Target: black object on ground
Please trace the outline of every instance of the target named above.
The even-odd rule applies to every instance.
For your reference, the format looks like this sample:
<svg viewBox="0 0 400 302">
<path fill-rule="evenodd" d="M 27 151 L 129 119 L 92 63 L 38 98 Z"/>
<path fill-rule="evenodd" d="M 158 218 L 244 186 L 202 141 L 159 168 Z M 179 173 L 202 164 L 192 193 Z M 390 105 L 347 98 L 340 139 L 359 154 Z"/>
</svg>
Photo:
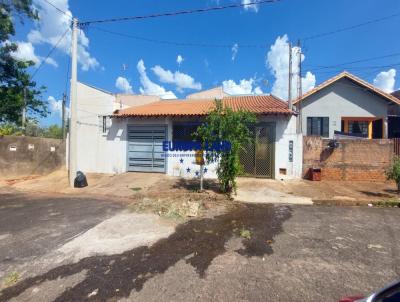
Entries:
<svg viewBox="0 0 400 302">
<path fill-rule="evenodd" d="M 77 175 L 74 181 L 74 187 L 79 188 L 85 187 L 88 186 L 87 179 L 83 172 L 79 171 L 78 171 L 76 175 Z"/>
</svg>

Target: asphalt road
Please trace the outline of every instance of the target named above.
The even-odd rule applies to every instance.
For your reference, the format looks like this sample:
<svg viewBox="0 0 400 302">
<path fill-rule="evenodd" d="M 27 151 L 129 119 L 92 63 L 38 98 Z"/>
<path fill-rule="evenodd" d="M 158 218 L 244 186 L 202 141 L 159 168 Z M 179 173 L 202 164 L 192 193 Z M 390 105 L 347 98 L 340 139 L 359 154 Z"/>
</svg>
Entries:
<svg viewBox="0 0 400 302">
<path fill-rule="evenodd" d="M 4 272 L 7 267 L 30 261 L 39 257 L 62 245 L 67 242 L 72 238 L 86 231 L 107 218 L 111 216 L 121 209 L 123 205 L 105 200 L 72 197 L 60 194 L 56 195 L 40 194 L 27 194 L 8 192 L 0 192 L 0 272 Z"/>
<path fill-rule="evenodd" d="M 335 301 L 344 296 L 368 293 L 400 277 L 400 209 L 353 207 L 247 205 L 216 217 L 192 220 L 177 227 L 174 233 L 150 246 L 142 246 L 114 255 L 99 255 L 82 259 L 78 262 L 53 266 L 47 272 L 23 280 L 15 285 L 5 289 L 0 294 L 0 302 L 12 299 L 19 301 L 37 300 L 44 301 L 80 301 L 84 300 L 103 301 L 328 301 Z M 57 196 L 31 196 L 16 194 L 0 195 L 0 269 L 40 258 L 82 232 L 120 211 L 122 206 L 106 200 L 77 199 Z M 60 284 L 70 284 L 58 291 Z"/>
</svg>

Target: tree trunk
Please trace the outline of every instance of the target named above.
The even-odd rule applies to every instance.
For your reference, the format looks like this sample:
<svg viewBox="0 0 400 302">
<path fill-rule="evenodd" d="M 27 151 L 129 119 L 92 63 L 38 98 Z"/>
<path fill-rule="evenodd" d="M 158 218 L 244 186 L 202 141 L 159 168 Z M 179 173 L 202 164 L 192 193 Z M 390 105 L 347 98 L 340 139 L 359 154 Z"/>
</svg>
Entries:
<svg viewBox="0 0 400 302">
<path fill-rule="evenodd" d="M 398 182 L 397 185 L 397 190 L 398 192 L 396 193 L 400 194 L 400 182 Z"/>
</svg>

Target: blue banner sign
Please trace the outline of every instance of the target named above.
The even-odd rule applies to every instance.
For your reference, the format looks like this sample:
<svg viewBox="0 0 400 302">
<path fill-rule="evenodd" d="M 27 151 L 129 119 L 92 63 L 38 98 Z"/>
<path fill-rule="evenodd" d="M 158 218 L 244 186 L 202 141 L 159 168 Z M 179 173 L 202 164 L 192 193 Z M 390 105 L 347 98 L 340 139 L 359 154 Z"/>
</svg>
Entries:
<svg viewBox="0 0 400 302">
<path fill-rule="evenodd" d="M 188 141 L 163 141 L 163 151 L 167 152 L 168 151 L 198 151 L 202 150 L 206 151 L 227 152 L 231 150 L 231 143 L 227 141 L 218 141 L 210 143 L 206 143 L 204 148 L 203 148 L 201 143 L 200 142 Z"/>
</svg>

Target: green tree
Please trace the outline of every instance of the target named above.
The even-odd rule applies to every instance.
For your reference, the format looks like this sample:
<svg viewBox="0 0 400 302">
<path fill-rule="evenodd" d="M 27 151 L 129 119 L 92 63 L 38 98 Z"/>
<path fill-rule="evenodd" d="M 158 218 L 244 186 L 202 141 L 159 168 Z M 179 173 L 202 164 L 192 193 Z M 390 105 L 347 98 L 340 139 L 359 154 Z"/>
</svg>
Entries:
<svg viewBox="0 0 400 302">
<path fill-rule="evenodd" d="M 62 127 L 59 126 L 55 124 L 50 126 L 49 127 L 44 129 L 43 134 L 43 136 L 47 138 L 51 138 L 62 139 L 63 136 Z"/>
<path fill-rule="evenodd" d="M 215 107 L 206 118 L 205 123 L 198 127 L 194 137 L 201 142 L 204 149 L 213 144 L 224 142 L 229 142 L 231 146 L 230 150 L 212 150 L 206 152 L 206 158 L 207 162 L 218 162 L 217 173 L 221 191 L 231 193 L 233 189 L 236 194 L 236 177 L 243 171 L 239 158 L 239 153 L 244 147 L 244 146 L 252 141 L 252 137 L 250 128 L 256 121 L 256 115 L 247 111 L 233 111 L 231 108 L 224 106 L 220 100 L 215 100 Z"/>
<path fill-rule="evenodd" d="M 41 99 L 41 95 L 45 87 L 36 88 L 36 82 L 32 81 L 28 72 L 29 67 L 35 64 L 31 61 L 20 61 L 13 58 L 12 53 L 17 50 L 17 45 L 9 41 L 15 34 L 15 28 L 14 23 L 16 19 L 23 23 L 25 18 L 32 19 L 38 19 L 37 11 L 32 6 L 32 0 L 1 0 L 0 3 L 0 123 L 8 122 L 21 124 L 22 109 L 25 105 L 28 114 L 35 116 L 46 116 L 48 112 L 47 107 L 47 103 Z M 24 93 L 26 102 L 24 102 Z"/>
<path fill-rule="evenodd" d="M 6 123 L 8 124 L 1 124 L 0 127 L 0 136 L 9 135 L 22 135 L 22 133 L 18 127 L 14 124 Z"/>
<path fill-rule="evenodd" d="M 393 180 L 396 182 L 398 190 L 399 195 L 400 193 L 400 157 L 395 157 L 394 161 L 391 167 L 386 171 L 386 175 L 388 180 Z"/>
</svg>

